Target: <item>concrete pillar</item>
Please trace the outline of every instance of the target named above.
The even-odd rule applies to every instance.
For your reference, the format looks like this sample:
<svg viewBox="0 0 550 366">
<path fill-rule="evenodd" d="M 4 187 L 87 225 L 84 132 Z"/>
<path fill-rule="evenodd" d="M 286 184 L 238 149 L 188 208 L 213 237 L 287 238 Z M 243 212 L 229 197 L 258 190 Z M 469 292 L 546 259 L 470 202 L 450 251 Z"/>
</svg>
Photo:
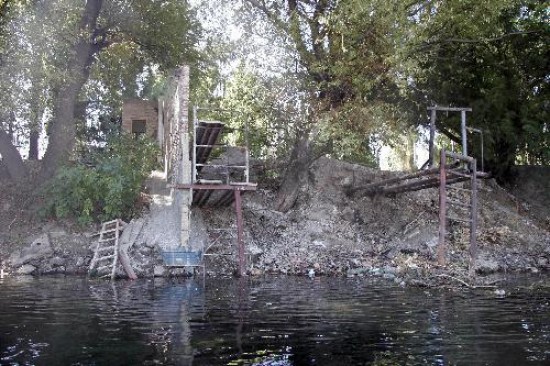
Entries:
<svg viewBox="0 0 550 366">
<path fill-rule="evenodd" d="M 183 184 L 191 184 L 191 163 L 189 153 L 189 117 L 188 113 L 189 109 L 189 66 L 183 66 L 176 71 L 177 83 L 177 96 L 178 104 L 177 113 L 178 131 L 179 131 L 181 147 L 180 151 L 181 157 L 178 178 L 178 183 Z M 189 242 L 190 232 L 190 220 L 191 216 L 190 207 L 192 199 L 192 192 L 189 190 L 180 190 L 179 193 L 181 198 L 180 203 L 181 214 L 180 241 L 181 246 L 191 250 L 191 246 Z"/>
</svg>

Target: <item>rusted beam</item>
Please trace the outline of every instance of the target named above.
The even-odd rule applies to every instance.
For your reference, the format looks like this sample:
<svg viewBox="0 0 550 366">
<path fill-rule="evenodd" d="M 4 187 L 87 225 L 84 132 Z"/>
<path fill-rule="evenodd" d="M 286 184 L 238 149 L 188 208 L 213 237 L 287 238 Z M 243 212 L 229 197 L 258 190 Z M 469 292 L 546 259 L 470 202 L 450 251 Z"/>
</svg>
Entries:
<svg viewBox="0 0 550 366">
<path fill-rule="evenodd" d="M 424 186 L 428 187 L 436 185 L 438 181 L 438 177 L 426 177 L 421 180 L 415 181 L 384 188 L 382 188 L 375 193 L 381 194 L 385 194 L 403 192 L 411 190 L 412 191 L 419 187 L 424 187 Z"/>
<path fill-rule="evenodd" d="M 257 190 L 257 185 L 253 184 L 245 185 L 238 185 L 216 184 L 178 184 L 174 185 L 167 185 L 168 188 L 182 189 L 205 190 L 221 190 L 248 191 L 252 191 Z"/>
<path fill-rule="evenodd" d="M 474 275 L 475 268 L 475 264 L 477 256 L 477 236 L 476 238 L 477 230 L 477 164 L 475 159 L 471 165 L 472 174 L 471 179 L 471 212 L 470 235 L 470 274 Z"/>
<path fill-rule="evenodd" d="M 462 111 L 471 112 L 472 108 L 451 107 L 445 107 L 433 106 L 431 107 L 427 107 L 427 110 L 433 111 L 431 110 L 438 111 Z"/>
<path fill-rule="evenodd" d="M 445 151 L 445 155 L 452 158 L 470 163 L 471 163 L 476 160 L 475 159 L 469 156 L 467 156 L 460 154 L 448 151 Z"/>
<path fill-rule="evenodd" d="M 424 170 L 398 177 L 392 178 L 377 182 L 371 183 L 367 185 L 360 187 L 352 188 L 350 192 L 355 192 L 363 190 L 370 190 L 386 185 L 410 179 L 412 179 L 428 175 L 437 173 L 440 168 L 429 168 L 431 169 Z"/>
<path fill-rule="evenodd" d="M 378 192 L 378 194 L 391 194 L 407 192 L 411 192 L 425 189 L 438 187 L 439 183 L 439 177 L 435 177 L 437 178 L 432 178 L 421 181 L 409 183 L 403 185 L 392 187 L 387 188 Z M 448 176 L 446 179 L 447 185 L 456 183 L 463 182 L 470 179 L 465 177 L 453 178 L 449 179 Z"/>
<path fill-rule="evenodd" d="M 459 112 L 461 112 L 461 129 L 462 147 L 462 151 L 463 155 L 468 156 L 467 140 L 466 119 L 466 110 L 463 109 Z"/>
<path fill-rule="evenodd" d="M 446 166 L 445 168 L 446 158 L 445 151 L 442 149 L 440 159 L 440 167 L 439 182 L 440 186 L 439 191 L 439 240 L 437 252 L 437 261 L 440 266 L 444 266 L 446 261 L 445 260 L 445 246 L 446 224 Z"/>
<path fill-rule="evenodd" d="M 243 223 L 242 206 L 241 193 L 238 189 L 234 191 L 235 201 L 235 206 L 237 222 L 237 240 L 239 255 L 239 277 L 244 275 L 245 262 L 244 253 L 243 228 Z"/>
<path fill-rule="evenodd" d="M 449 176 L 453 175 L 469 179 L 471 178 L 471 172 L 465 171 L 464 170 L 462 171 L 454 169 L 448 169 L 447 171 Z"/>
</svg>

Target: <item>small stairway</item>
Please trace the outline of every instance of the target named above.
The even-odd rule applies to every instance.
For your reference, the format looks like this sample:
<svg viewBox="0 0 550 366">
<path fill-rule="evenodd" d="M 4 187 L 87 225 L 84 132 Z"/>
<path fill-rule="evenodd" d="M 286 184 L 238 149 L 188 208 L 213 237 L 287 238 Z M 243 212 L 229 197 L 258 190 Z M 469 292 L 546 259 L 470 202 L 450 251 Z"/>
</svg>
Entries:
<svg viewBox="0 0 550 366">
<path fill-rule="evenodd" d="M 114 220 L 102 223 L 99 239 L 92 259 L 90 263 L 88 275 L 92 275 L 95 271 L 100 278 L 109 278 L 114 281 L 118 263 L 119 251 L 119 243 L 120 233 L 126 225 L 121 219 Z"/>
<path fill-rule="evenodd" d="M 452 155 L 444 150 L 441 153 L 439 187 L 440 208 L 439 217 L 439 238 L 438 261 L 441 266 L 445 263 L 445 245 L 446 239 L 452 239 L 455 229 L 458 233 L 465 229 L 469 231 L 470 271 L 472 271 L 474 267 L 477 254 L 477 241 L 476 234 L 477 230 L 478 212 L 477 208 L 478 200 L 477 188 L 478 189 L 476 161 L 473 157 L 453 155 L 454 158 L 458 158 L 461 162 L 462 168 L 449 169 L 446 163 L 446 155 Z"/>
</svg>

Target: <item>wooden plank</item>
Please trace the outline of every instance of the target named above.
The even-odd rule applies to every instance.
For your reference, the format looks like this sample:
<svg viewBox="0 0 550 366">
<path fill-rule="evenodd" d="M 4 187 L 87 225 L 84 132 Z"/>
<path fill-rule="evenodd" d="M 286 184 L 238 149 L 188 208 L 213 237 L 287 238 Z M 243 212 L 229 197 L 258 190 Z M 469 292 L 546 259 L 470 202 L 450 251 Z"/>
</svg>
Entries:
<svg viewBox="0 0 550 366">
<path fill-rule="evenodd" d="M 114 253 L 113 255 L 109 255 L 100 257 L 96 260 L 99 262 L 100 261 L 109 260 L 114 258 Z"/>
<path fill-rule="evenodd" d="M 471 204 L 468 204 L 460 201 L 449 199 L 447 199 L 447 202 L 453 205 L 455 205 L 466 208 L 470 208 L 471 206 Z"/>
<path fill-rule="evenodd" d="M 105 246 L 107 247 L 102 247 L 97 249 L 98 252 L 101 252 L 110 251 L 114 250 L 114 246 Z"/>
<path fill-rule="evenodd" d="M 118 254 L 120 262 L 129 279 L 133 280 L 137 280 L 137 276 L 134 271 L 130 263 L 130 260 L 128 255 L 126 251 L 122 250 L 120 250 Z"/>
<path fill-rule="evenodd" d="M 471 223 L 471 220 L 469 219 L 465 219 L 452 216 L 448 216 L 448 220 L 458 222 L 467 223 Z"/>
</svg>

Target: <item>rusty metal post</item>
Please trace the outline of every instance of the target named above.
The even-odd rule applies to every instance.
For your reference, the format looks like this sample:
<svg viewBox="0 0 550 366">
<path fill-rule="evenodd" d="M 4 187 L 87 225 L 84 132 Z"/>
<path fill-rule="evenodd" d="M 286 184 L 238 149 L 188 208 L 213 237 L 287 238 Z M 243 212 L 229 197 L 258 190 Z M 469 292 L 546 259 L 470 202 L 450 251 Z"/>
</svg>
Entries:
<svg viewBox="0 0 550 366">
<path fill-rule="evenodd" d="M 446 168 L 445 170 L 446 157 L 445 150 L 442 148 L 440 156 L 440 164 L 439 179 L 440 183 L 439 192 L 439 240 L 437 252 L 437 261 L 440 266 L 444 266 L 446 261 L 445 260 L 445 247 L 446 225 Z"/>
<path fill-rule="evenodd" d="M 467 139 L 466 118 L 466 110 L 461 110 L 461 127 L 462 147 L 462 153 L 464 156 L 468 156 Z"/>
<path fill-rule="evenodd" d="M 470 274 L 473 274 L 475 270 L 475 263 L 477 256 L 477 240 L 476 236 L 477 230 L 477 163 L 475 159 L 474 161 L 470 163 L 471 169 L 471 210 L 470 233 Z"/>
<path fill-rule="evenodd" d="M 244 254 L 243 228 L 242 202 L 241 197 L 241 191 L 237 189 L 234 190 L 235 202 L 235 206 L 237 222 L 237 240 L 239 255 L 239 276 L 243 276 L 244 274 L 245 261 Z"/>
<path fill-rule="evenodd" d="M 430 124 L 429 145 L 429 160 L 428 167 L 433 167 L 435 164 L 435 142 L 436 120 L 436 109 L 431 109 Z"/>
</svg>

